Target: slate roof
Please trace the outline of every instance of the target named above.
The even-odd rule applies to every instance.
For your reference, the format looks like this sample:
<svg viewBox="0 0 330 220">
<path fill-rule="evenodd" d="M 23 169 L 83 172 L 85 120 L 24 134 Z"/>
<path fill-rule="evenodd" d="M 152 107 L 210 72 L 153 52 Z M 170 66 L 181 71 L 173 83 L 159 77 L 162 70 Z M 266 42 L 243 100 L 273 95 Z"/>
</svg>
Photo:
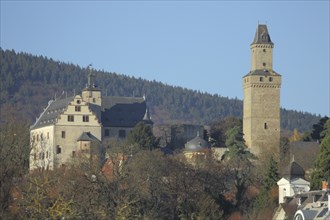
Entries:
<svg viewBox="0 0 330 220">
<path fill-rule="evenodd" d="M 281 76 L 281 75 L 277 73 L 273 70 L 262 69 L 259 69 L 251 71 L 243 77 L 244 78 L 245 76 L 252 75 L 268 76 Z"/>
<path fill-rule="evenodd" d="M 273 41 L 272 43 L 268 30 L 267 25 L 263 24 L 259 24 L 257 28 L 253 42 L 250 44 L 269 44 L 273 45 Z"/>
<path fill-rule="evenodd" d="M 105 127 L 133 127 L 139 122 L 143 120 L 146 110 L 146 103 L 144 98 L 130 97 L 117 97 L 109 96 L 102 99 L 102 113 L 101 111 L 102 125 Z"/>
<path fill-rule="evenodd" d="M 305 172 L 303 168 L 296 162 L 295 163 L 294 158 L 289 165 L 285 168 L 283 175 L 283 177 L 289 180 L 294 180 L 292 179 L 300 178 L 305 179 Z"/>
<path fill-rule="evenodd" d="M 152 124 L 146 104 L 145 99 L 141 97 L 124 97 L 108 96 L 106 97 L 102 97 L 102 107 L 91 103 L 88 104 L 90 110 L 93 112 L 104 127 L 133 127 L 139 122 L 143 120 L 151 124 Z M 31 126 L 31 129 L 42 127 L 56 123 L 57 117 L 66 109 L 69 104 L 73 99 L 73 97 L 68 98 L 49 101 L 48 105 L 44 111 L 36 121 L 34 125 Z"/>
<path fill-rule="evenodd" d="M 205 150 L 210 148 L 209 143 L 200 137 L 199 138 L 199 134 L 197 134 L 197 136 L 191 140 L 186 143 L 185 146 L 185 151 L 200 151 Z"/>
<path fill-rule="evenodd" d="M 284 210 L 286 214 L 290 219 L 297 215 L 298 213 L 302 213 L 303 214 L 305 219 L 315 219 L 322 220 L 329 219 L 330 215 L 329 211 L 328 213 L 329 207 L 327 206 L 328 202 L 328 197 L 329 191 L 324 191 L 319 190 L 315 191 L 312 191 L 294 195 L 293 197 L 286 197 L 286 202 L 281 204 L 281 205 Z M 298 207 L 298 200 L 300 200 L 300 204 Z"/>
<path fill-rule="evenodd" d="M 77 141 L 101 141 L 97 139 L 99 138 L 97 138 L 89 132 L 83 132 L 79 138 L 78 137 Z"/>
<path fill-rule="evenodd" d="M 55 100 L 50 100 L 48 103 L 48 105 L 37 119 L 35 123 L 35 124 L 32 125 L 31 128 L 32 129 L 38 128 L 50 125 L 57 123 L 56 122 L 57 117 L 66 109 L 68 105 L 73 99 L 73 97 L 69 97 L 69 98 Z"/>
</svg>

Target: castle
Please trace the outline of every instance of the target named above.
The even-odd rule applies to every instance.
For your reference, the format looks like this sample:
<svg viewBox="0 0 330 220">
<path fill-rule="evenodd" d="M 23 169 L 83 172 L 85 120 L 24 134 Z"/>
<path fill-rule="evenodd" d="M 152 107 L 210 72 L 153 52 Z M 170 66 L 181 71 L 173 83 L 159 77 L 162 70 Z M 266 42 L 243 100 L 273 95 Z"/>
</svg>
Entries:
<svg viewBox="0 0 330 220">
<path fill-rule="evenodd" d="M 30 128 L 31 143 L 30 164 L 30 171 L 37 168 L 50 169 L 63 165 L 69 162 L 74 158 L 84 155 L 88 157 L 94 155 L 103 160 L 105 156 L 104 142 L 113 139 L 124 139 L 131 130 L 138 122 L 143 121 L 151 126 L 153 123 L 150 118 L 145 98 L 143 97 L 124 97 L 102 96 L 101 91 L 95 84 L 95 76 L 90 69 L 87 86 L 80 95 L 61 99 L 50 100 L 47 106 L 36 121 Z"/>
<path fill-rule="evenodd" d="M 244 96 L 243 105 L 243 131 L 246 144 L 254 154 L 259 155 L 265 152 L 279 152 L 280 142 L 280 98 L 281 76 L 273 70 L 273 49 L 274 45 L 271 39 L 266 25 L 260 23 L 257 28 L 253 42 L 250 46 L 251 52 L 251 67 L 250 72 L 242 78 Z"/>
<path fill-rule="evenodd" d="M 111 139 L 123 139 L 138 122 L 143 121 L 150 125 L 152 125 L 145 99 L 141 97 L 102 97 L 101 92 L 95 84 L 95 75 L 90 71 L 86 87 L 80 95 L 62 99 L 51 100 L 30 130 L 31 136 L 30 170 L 41 168 L 50 169 L 65 164 L 81 154 L 96 155 L 102 160 L 104 156 L 104 142 Z M 272 55 L 274 45 L 269 35 L 267 26 L 259 24 L 254 39 L 251 45 L 251 71 L 243 77 L 244 100 L 243 105 L 243 131 L 246 144 L 254 154 L 259 155 L 265 150 L 269 152 L 275 152 L 279 150 L 280 140 L 280 96 L 281 76 L 273 70 Z"/>
</svg>

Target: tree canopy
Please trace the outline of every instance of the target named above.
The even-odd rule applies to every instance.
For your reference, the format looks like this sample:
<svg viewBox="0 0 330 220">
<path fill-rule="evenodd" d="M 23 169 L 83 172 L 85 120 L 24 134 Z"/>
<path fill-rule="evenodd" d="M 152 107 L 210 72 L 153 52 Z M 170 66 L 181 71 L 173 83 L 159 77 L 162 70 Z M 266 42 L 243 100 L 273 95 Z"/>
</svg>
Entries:
<svg viewBox="0 0 330 220">
<path fill-rule="evenodd" d="M 132 130 L 128 135 L 127 140 L 128 144 L 136 146 L 138 149 L 147 150 L 152 150 L 158 147 L 159 143 L 159 139 L 157 138 L 153 135 L 151 127 L 143 122 L 139 122 Z"/>
<path fill-rule="evenodd" d="M 58 98 L 78 94 L 85 86 L 87 79 L 88 70 L 73 64 L 54 61 L 53 59 L 41 56 L 35 56 L 25 53 L 17 53 L 12 50 L 3 50 L 0 48 L 1 71 L 0 104 L 1 109 L 5 109 L 9 106 L 16 106 L 16 112 L 31 123 L 39 116 L 43 107 L 45 107 L 50 99 Z M 215 94 L 214 95 L 194 90 L 187 89 L 180 87 L 167 85 L 163 83 L 155 81 L 150 81 L 124 75 L 98 70 L 93 70 L 96 75 L 96 83 L 101 90 L 103 95 L 124 96 L 147 96 L 153 120 L 156 124 L 179 122 L 191 124 L 209 124 L 220 119 L 230 116 L 241 117 L 243 108 L 242 101 L 235 98 L 230 98 Z M 300 132 L 309 130 L 312 124 L 316 123 L 320 117 L 312 114 L 283 109 L 281 109 L 281 128 L 292 130 L 296 127 Z"/>
<path fill-rule="evenodd" d="M 324 127 L 325 129 L 322 133 L 323 138 L 320 147 L 321 147 L 320 152 L 315 162 L 314 169 L 312 174 L 311 187 L 313 189 L 320 189 L 321 187 L 321 182 L 324 181 L 330 182 L 330 119 L 328 119 L 325 123 Z"/>
</svg>

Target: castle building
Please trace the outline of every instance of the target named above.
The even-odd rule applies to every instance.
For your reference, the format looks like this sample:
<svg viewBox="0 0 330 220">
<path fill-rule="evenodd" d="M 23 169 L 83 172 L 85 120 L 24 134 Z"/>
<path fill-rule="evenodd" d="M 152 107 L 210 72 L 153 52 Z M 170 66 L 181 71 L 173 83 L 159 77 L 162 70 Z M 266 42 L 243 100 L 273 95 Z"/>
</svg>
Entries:
<svg viewBox="0 0 330 220">
<path fill-rule="evenodd" d="M 249 73 L 242 78 L 244 96 L 243 107 L 243 131 L 246 144 L 254 154 L 259 155 L 264 151 L 271 152 L 279 152 L 280 140 L 280 98 L 281 76 L 273 70 L 273 51 L 274 45 L 271 39 L 266 25 L 260 23 L 257 28 L 253 42 L 250 46 L 251 52 L 251 68 Z"/>
<path fill-rule="evenodd" d="M 60 99 L 50 100 L 47 106 L 36 121 L 30 128 L 31 145 L 30 162 L 30 170 L 39 168 L 46 169 L 51 169 L 71 162 L 73 158 L 85 155 L 89 158 L 96 156 L 102 161 L 105 156 L 104 142 L 111 139 L 125 139 L 128 134 L 131 130 L 138 122 L 143 121 L 150 125 L 153 124 L 150 118 L 145 98 L 143 97 L 118 97 L 108 96 L 102 97 L 101 92 L 95 84 L 95 75 L 90 71 L 86 87 L 81 94 L 66 98 Z"/>
</svg>

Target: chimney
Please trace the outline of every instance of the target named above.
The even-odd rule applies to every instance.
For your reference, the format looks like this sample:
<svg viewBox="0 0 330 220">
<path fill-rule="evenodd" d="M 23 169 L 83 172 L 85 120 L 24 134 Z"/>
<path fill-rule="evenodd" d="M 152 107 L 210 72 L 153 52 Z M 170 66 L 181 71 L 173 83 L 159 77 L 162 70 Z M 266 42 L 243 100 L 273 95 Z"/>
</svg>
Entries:
<svg viewBox="0 0 330 220">
<path fill-rule="evenodd" d="M 328 185 L 327 181 L 322 181 L 322 191 L 328 191 Z"/>
</svg>

